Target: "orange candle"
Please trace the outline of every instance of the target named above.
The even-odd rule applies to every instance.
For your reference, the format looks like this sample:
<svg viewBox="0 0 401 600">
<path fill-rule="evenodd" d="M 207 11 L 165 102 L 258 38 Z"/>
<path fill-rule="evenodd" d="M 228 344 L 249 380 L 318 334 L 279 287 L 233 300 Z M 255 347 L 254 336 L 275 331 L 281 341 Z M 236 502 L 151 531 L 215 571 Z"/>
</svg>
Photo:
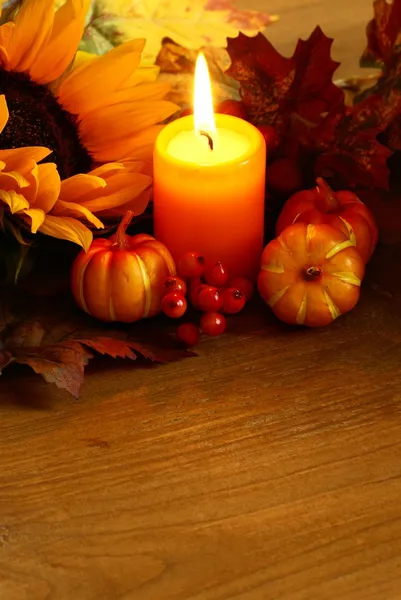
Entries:
<svg viewBox="0 0 401 600">
<path fill-rule="evenodd" d="M 168 247 L 175 260 L 187 251 L 196 251 L 207 259 L 220 261 L 225 264 L 231 276 L 244 276 L 255 280 L 260 266 L 260 258 L 263 247 L 266 148 L 264 139 L 258 129 L 245 121 L 229 115 L 213 114 L 212 96 L 205 58 L 199 55 L 195 76 L 195 97 L 194 116 L 186 116 L 170 123 L 160 133 L 156 141 L 154 155 L 154 214 L 155 236 Z"/>
</svg>

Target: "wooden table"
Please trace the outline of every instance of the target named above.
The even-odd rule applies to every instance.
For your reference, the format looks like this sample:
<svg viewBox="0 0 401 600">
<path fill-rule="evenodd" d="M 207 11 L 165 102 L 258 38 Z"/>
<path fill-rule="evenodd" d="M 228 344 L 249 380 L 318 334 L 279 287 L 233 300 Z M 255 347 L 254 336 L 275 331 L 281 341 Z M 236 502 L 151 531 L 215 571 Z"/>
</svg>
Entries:
<svg viewBox="0 0 401 600">
<path fill-rule="evenodd" d="M 383 247 L 374 259 L 358 308 L 323 331 L 294 330 L 277 323 L 261 303 L 233 321 L 229 333 L 217 340 L 205 340 L 199 347 L 200 357 L 151 369 L 106 360 L 89 369 L 80 401 L 75 401 L 25 370 L 11 370 L 2 377 L 0 395 L 0 598 L 6 600 L 393 600 L 401 599 L 401 316 L 400 271 L 400 251 Z M 293 46 L 296 30 L 303 34 L 318 20 L 332 33 L 343 31 L 336 46 L 337 55 L 351 54 L 342 73 L 352 74 L 363 35 L 363 23 L 371 10 L 366 1 L 270 1 L 272 11 L 280 12 L 283 20 L 268 32 L 283 48 Z"/>
</svg>

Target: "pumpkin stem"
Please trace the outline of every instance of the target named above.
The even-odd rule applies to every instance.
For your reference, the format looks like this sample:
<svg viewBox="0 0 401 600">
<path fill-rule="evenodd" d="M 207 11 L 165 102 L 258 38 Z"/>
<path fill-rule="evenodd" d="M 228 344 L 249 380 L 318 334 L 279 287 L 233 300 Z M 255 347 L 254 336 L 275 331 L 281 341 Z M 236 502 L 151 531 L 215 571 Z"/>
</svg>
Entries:
<svg viewBox="0 0 401 600">
<path fill-rule="evenodd" d="M 333 191 L 324 179 L 319 177 L 316 181 L 317 185 L 317 190 L 320 195 L 320 205 L 326 214 L 327 213 L 337 212 L 340 207 L 340 205 Z"/>
<path fill-rule="evenodd" d="M 114 240 L 114 245 L 119 246 L 120 250 L 126 248 L 127 244 L 126 238 L 127 238 L 126 234 L 126 230 L 130 223 L 134 215 L 133 211 L 128 210 L 121 221 L 116 232 Z"/>
<path fill-rule="evenodd" d="M 321 276 L 322 272 L 321 268 L 317 266 L 311 266 L 309 267 L 305 267 L 304 270 L 303 274 L 304 280 L 310 282 L 315 281 Z"/>
</svg>

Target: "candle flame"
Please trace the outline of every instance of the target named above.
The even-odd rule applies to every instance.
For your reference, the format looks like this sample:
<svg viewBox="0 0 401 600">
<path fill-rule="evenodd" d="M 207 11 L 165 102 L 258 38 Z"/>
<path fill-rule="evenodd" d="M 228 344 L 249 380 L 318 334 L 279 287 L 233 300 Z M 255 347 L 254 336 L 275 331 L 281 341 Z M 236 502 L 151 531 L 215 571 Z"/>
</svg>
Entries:
<svg viewBox="0 0 401 600">
<path fill-rule="evenodd" d="M 216 128 L 213 107 L 213 102 L 210 78 L 207 63 L 203 53 L 199 53 L 196 64 L 195 72 L 194 93 L 194 122 L 195 130 L 198 135 L 202 132 L 207 133 L 213 139 L 216 133 Z"/>
</svg>

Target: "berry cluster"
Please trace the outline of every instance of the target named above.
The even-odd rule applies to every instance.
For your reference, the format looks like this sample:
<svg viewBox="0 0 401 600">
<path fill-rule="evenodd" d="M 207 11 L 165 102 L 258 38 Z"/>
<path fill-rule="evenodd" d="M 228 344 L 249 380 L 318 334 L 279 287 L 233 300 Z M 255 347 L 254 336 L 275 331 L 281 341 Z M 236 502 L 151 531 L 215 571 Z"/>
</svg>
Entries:
<svg viewBox="0 0 401 600">
<path fill-rule="evenodd" d="M 235 314 L 241 311 L 252 296 L 254 287 L 251 281 L 242 277 L 230 279 L 226 268 L 220 261 L 208 264 L 202 256 L 195 252 L 188 252 L 179 259 L 177 266 L 178 276 L 170 277 L 165 281 L 163 293 L 162 310 L 168 317 L 176 319 L 182 317 L 185 313 L 189 303 L 197 310 L 202 312 L 199 327 L 192 323 L 182 323 L 177 330 L 177 337 L 189 346 L 197 345 L 200 335 L 200 331 L 210 336 L 218 336 L 226 330 L 226 320 L 225 315 Z"/>
</svg>

